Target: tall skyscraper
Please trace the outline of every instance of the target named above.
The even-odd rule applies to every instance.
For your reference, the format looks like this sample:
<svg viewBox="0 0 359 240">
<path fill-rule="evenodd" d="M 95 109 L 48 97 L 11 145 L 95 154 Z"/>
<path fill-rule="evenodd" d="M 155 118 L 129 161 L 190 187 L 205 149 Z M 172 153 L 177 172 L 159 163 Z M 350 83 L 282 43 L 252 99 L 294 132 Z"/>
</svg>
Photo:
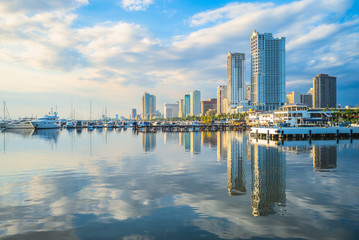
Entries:
<svg viewBox="0 0 359 240">
<path fill-rule="evenodd" d="M 145 92 L 142 98 L 142 118 L 145 119 L 151 119 L 156 113 L 156 98 L 155 96 Z"/>
<path fill-rule="evenodd" d="M 224 99 L 228 98 L 227 97 L 227 86 L 218 86 L 217 89 L 217 114 L 227 113 L 226 112 L 227 106 L 224 105 Z"/>
<path fill-rule="evenodd" d="M 190 93 L 190 115 L 195 116 L 197 116 L 201 114 L 201 96 L 200 92 L 201 91 L 195 90 Z"/>
<path fill-rule="evenodd" d="M 184 103 L 184 99 L 180 99 L 178 103 L 179 104 L 178 117 L 183 118 L 181 117 L 185 117 L 184 114 L 184 107 L 183 109 Z"/>
<path fill-rule="evenodd" d="M 265 33 L 261 34 L 254 30 L 251 36 L 251 104 L 258 107 L 258 109 L 267 110 L 273 110 L 283 105 L 286 101 L 286 91 L 285 87 L 286 83 L 285 76 L 286 76 L 285 69 L 285 37 L 273 38 L 272 33 Z"/>
<path fill-rule="evenodd" d="M 132 109 L 131 119 L 132 117 L 132 119 L 136 119 L 137 115 L 137 110 L 136 109 Z"/>
<path fill-rule="evenodd" d="M 185 117 L 189 116 L 191 107 L 191 101 L 190 94 L 186 94 L 184 97 L 183 102 L 183 117 Z"/>
<path fill-rule="evenodd" d="M 316 108 L 324 108 L 328 106 L 331 108 L 335 108 L 336 107 L 337 99 L 336 95 L 337 90 L 336 83 L 336 77 L 329 76 L 328 74 L 320 74 L 313 78 L 313 107 Z"/>
<path fill-rule="evenodd" d="M 227 97 L 228 103 L 230 108 L 234 108 L 239 105 L 245 100 L 245 81 L 244 83 L 245 75 L 245 53 L 234 53 L 228 52 L 227 59 Z"/>
</svg>

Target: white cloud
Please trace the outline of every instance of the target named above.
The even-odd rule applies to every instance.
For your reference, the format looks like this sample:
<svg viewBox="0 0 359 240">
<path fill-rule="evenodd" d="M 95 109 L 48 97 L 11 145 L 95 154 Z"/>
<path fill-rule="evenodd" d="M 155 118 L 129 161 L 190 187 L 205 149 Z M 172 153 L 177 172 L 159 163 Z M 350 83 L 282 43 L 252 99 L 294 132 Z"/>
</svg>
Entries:
<svg viewBox="0 0 359 240">
<path fill-rule="evenodd" d="M 158 38 L 145 26 L 127 22 L 110 22 L 98 23 L 92 26 L 74 28 L 73 24 L 79 18 L 71 10 L 77 5 L 81 6 L 88 1 L 75 1 L 71 8 L 67 8 L 58 1 L 54 1 L 51 7 L 59 6 L 54 12 L 49 6 L 41 12 L 33 10 L 34 14 L 27 14 L 28 10 L 13 12 L 15 8 L 12 3 L 0 4 L 0 35 L 0 70 L 12 79 L 19 78 L 31 71 L 31 81 L 17 80 L 23 83 L 20 89 L 12 82 L 1 83 L 10 91 L 22 91 L 40 86 L 42 92 L 48 89 L 62 89 L 61 74 L 74 87 L 67 91 L 84 96 L 88 93 L 92 93 L 102 99 L 140 104 L 139 100 L 142 93 L 147 90 L 157 95 L 158 107 L 164 102 L 174 102 L 185 93 L 197 89 L 202 91 L 203 98 L 215 97 L 217 85 L 226 83 L 226 55 L 228 51 L 246 53 L 247 63 L 246 80 L 250 80 L 250 65 L 249 38 L 253 29 L 262 32 L 271 32 L 276 36 L 285 36 L 287 45 L 287 86 L 289 91 L 298 90 L 293 88 L 302 87 L 305 92 L 310 84 L 312 77 L 320 73 L 335 75 L 357 72 L 355 67 L 359 57 L 359 39 L 358 30 L 359 19 L 355 16 L 344 16 L 350 7 L 351 1 L 323 1 L 303 0 L 280 5 L 269 3 L 232 3 L 221 8 L 196 14 L 189 20 L 191 25 L 200 28 L 185 35 L 175 36 L 171 39 L 162 40 Z M 128 10 L 134 10 L 149 6 L 153 1 L 123 1 Z M 120 111 L 127 112 L 134 106 L 129 105 Z M 348 76 L 343 81 L 356 82 Z M 292 84 L 299 79 L 302 85 Z M 23 68 L 23 73 L 19 73 L 16 69 Z M 46 82 L 46 77 L 53 79 Z"/>
<path fill-rule="evenodd" d="M 72 10 L 84 5 L 88 5 L 88 0 L 46 0 L 5 0 L 0 2 L 0 12 L 22 12 L 29 13 L 56 10 L 54 11 L 63 10 Z"/>
<path fill-rule="evenodd" d="M 142 10 L 142 11 L 147 9 L 153 2 L 153 0 L 122 0 L 121 3 L 122 8 L 128 11 L 138 11 Z"/>
</svg>

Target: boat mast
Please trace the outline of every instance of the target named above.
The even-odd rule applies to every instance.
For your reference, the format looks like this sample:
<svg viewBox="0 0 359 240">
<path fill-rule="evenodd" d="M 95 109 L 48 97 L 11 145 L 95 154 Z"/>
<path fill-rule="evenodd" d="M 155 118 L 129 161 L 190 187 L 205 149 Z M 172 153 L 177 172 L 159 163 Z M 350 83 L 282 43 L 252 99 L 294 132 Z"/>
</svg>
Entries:
<svg viewBox="0 0 359 240">
<path fill-rule="evenodd" d="M 92 121 L 92 99 L 90 99 L 90 121 Z"/>
</svg>

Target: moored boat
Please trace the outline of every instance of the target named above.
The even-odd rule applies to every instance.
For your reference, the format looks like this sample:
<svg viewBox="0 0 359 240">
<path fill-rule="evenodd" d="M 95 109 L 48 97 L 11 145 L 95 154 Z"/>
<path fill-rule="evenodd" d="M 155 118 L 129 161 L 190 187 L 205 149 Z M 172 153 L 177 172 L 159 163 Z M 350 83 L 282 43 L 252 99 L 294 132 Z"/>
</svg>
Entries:
<svg viewBox="0 0 359 240">
<path fill-rule="evenodd" d="M 45 116 L 32 121 L 31 122 L 31 123 L 35 129 L 53 129 L 60 128 L 61 126 L 59 119 L 58 115 L 57 117 L 57 112 L 53 112 L 55 113 L 50 113 L 46 115 Z"/>
<path fill-rule="evenodd" d="M 29 120 L 23 119 L 25 120 L 20 120 L 11 122 L 5 125 L 5 128 L 8 129 L 33 129 L 34 127 L 31 123 L 31 121 Z"/>
</svg>

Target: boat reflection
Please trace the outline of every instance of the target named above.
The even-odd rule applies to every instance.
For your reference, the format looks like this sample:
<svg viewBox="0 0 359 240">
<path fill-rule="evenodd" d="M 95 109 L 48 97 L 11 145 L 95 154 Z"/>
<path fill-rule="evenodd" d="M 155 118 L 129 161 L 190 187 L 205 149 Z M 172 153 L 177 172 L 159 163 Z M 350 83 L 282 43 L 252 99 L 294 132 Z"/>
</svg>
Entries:
<svg viewBox="0 0 359 240">
<path fill-rule="evenodd" d="M 31 136 L 35 130 L 33 129 L 7 129 L 4 131 L 6 134 L 11 133 L 9 134 L 14 134 L 21 135 L 23 137 L 31 137 Z"/>
<path fill-rule="evenodd" d="M 61 130 L 59 129 L 36 129 L 38 130 L 34 130 L 31 136 L 34 137 L 36 137 L 47 141 L 53 143 L 57 143 L 58 138 Z"/>
</svg>

